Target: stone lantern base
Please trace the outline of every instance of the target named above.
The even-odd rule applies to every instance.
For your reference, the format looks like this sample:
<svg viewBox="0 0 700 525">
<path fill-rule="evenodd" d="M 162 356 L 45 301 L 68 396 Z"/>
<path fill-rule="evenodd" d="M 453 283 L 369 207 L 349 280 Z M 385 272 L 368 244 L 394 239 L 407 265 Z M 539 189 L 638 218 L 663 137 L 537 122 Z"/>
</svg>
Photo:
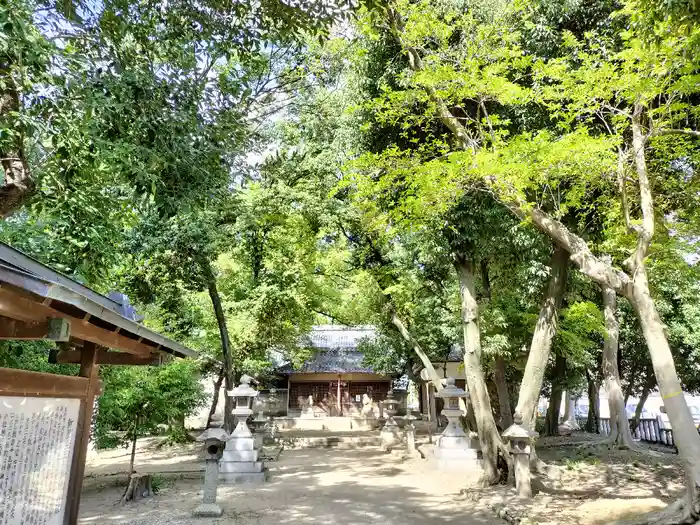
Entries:
<svg viewBox="0 0 700 525">
<path fill-rule="evenodd" d="M 267 474 L 262 461 L 258 460 L 260 451 L 255 448 L 255 439 L 245 423 L 240 423 L 228 440 L 219 465 L 219 479 L 226 482 L 238 484 L 264 482 Z"/>
<path fill-rule="evenodd" d="M 381 446 L 382 450 L 390 450 L 399 446 L 403 447 L 404 437 L 403 432 L 398 425 L 394 423 L 394 425 L 386 424 L 382 428 L 380 432 Z"/>
<path fill-rule="evenodd" d="M 209 503 L 205 504 L 203 503 L 196 508 L 192 514 L 196 517 L 222 517 L 223 511 L 219 505 L 215 503 Z"/>
<path fill-rule="evenodd" d="M 449 424 L 438 439 L 434 454 L 440 470 L 468 470 L 481 469 L 481 462 L 478 458 L 478 444 L 469 436 L 463 431 L 458 422 L 460 411 L 456 409 L 445 409 L 442 413 L 448 418 Z"/>
</svg>

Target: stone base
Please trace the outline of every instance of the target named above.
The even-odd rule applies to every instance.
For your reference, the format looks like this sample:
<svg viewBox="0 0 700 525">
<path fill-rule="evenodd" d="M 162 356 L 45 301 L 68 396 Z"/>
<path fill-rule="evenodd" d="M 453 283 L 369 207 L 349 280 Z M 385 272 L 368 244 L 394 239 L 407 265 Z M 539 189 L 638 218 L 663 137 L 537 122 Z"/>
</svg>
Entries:
<svg viewBox="0 0 700 525">
<path fill-rule="evenodd" d="M 434 451 L 434 456 L 439 459 L 443 459 L 466 460 L 477 459 L 478 455 L 477 450 L 472 448 L 466 449 L 450 449 L 437 447 Z"/>
<path fill-rule="evenodd" d="M 258 460 L 259 454 L 259 450 L 252 449 L 254 450 L 225 450 L 220 461 L 220 464 L 226 463 L 237 462 L 254 462 Z"/>
<path fill-rule="evenodd" d="M 399 427 L 395 426 L 386 426 L 382 428 L 380 434 L 381 442 L 381 446 L 382 450 L 390 450 L 399 446 L 403 447 L 403 434 Z"/>
<path fill-rule="evenodd" d="M 219 476 L 219 480 L 232 484 L 257 484 L 264 483 L 267 479 L 267 469 L 260 472 L 239 472 L 221 473 Z"/>
<path fill-rule="evenodd" d="M 215 503 L 211 503 L 207 504 L 200 504 L 193 512 L 194 517 L 219 517 L 223 515 L 223 511 L 219 505 Z"/>
<path fill-rule="evenodd" d="M 463 436 L 448 436 L 442 435 L 438 437 L 436 444 L 436 448 L 445 449 L 478 449 L 479 446 L 477 441 L 465 435 Z"/>
<path fill-rule="evenodd" d="M 461 471 L 459 472 L 478 470 L 482 469 L 481 460 L 475 459 L 461 459 L 443 458 L 437 460 L 437 466 L 439 470 L 448 471 Z"/>
<path fill-rule="evenodd" d="M 221 474 L 236 473 L 255 473 L 263 471 L 263 465 L 262 461 L 238 462 L 224 462 L 222 461 L 219 466 L 219 471 Z"/>
<path fill-rule="evenodd" d="M 478 458 L 478 447 L 475 440 L 461 432 L 454 432 L 447 435 L 443 434 L 438 438 L 436 446 L 433 451 L 433 455 L 437 461 L 438 469 L 450 471 L 456 470 L 463 471 L 482 469 L 481 462 Z"/>
</svg>

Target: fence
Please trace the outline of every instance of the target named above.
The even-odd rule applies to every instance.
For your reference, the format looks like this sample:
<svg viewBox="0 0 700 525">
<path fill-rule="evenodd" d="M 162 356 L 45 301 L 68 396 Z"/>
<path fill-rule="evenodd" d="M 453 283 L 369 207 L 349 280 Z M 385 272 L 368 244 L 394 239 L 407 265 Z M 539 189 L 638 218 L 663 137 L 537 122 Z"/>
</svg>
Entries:
<svg viewBox="0 0 700 525">
<path fill-rule="evenodd" d="M 632 433 L 634 439 L 649 443 L 675 447 L 675 442 L 673 436 L 673 431 L 670 429 L 662 429 L 659 424 L 657 418 L 640 418 L 638 427 Z M 610 434 L 610 418 L 599 418 L 599 434 L 604 435 Z M 585 427 L 587 420 L 586 418 L 577 419 L 578 424 L 583 428 Z M 630 425 L 633 425 L 633 419 L 629 419 Z"/>
</svg>

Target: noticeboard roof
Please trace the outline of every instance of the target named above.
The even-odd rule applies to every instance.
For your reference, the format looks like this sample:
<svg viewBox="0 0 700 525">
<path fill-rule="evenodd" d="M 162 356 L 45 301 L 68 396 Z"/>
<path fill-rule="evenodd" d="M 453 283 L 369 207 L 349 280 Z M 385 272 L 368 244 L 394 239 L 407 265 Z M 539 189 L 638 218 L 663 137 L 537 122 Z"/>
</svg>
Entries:
<svg viewBox="0 0 700 525">
<path fill-rule="evenodd" d="M 140 324 L 134 319 L 124 317 L 124 305 L 89 288 L 41 263 L 6 244 L 0 242 L 0 315 L 13 319 L 31 322 L 57 317 L 69 320 L 76 339 L 90 340 L 103 346 L 132 353 L 165 353 L 179 357 L 198 357 L 196 352 Z"/>
</svg>

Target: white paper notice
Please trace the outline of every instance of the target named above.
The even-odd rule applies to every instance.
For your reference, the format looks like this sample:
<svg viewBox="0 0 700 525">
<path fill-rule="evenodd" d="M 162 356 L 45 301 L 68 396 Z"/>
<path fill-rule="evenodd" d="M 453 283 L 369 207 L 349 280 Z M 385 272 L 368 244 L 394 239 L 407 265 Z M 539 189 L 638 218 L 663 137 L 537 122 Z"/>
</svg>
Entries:
<svg viewBox="0 0 700 525">
<path fill-rule="evenodd" d="M 0 525 L 63 525 L 67 493 L 80 404 L 79 399 L 0 397 Z"/>
</svg>

